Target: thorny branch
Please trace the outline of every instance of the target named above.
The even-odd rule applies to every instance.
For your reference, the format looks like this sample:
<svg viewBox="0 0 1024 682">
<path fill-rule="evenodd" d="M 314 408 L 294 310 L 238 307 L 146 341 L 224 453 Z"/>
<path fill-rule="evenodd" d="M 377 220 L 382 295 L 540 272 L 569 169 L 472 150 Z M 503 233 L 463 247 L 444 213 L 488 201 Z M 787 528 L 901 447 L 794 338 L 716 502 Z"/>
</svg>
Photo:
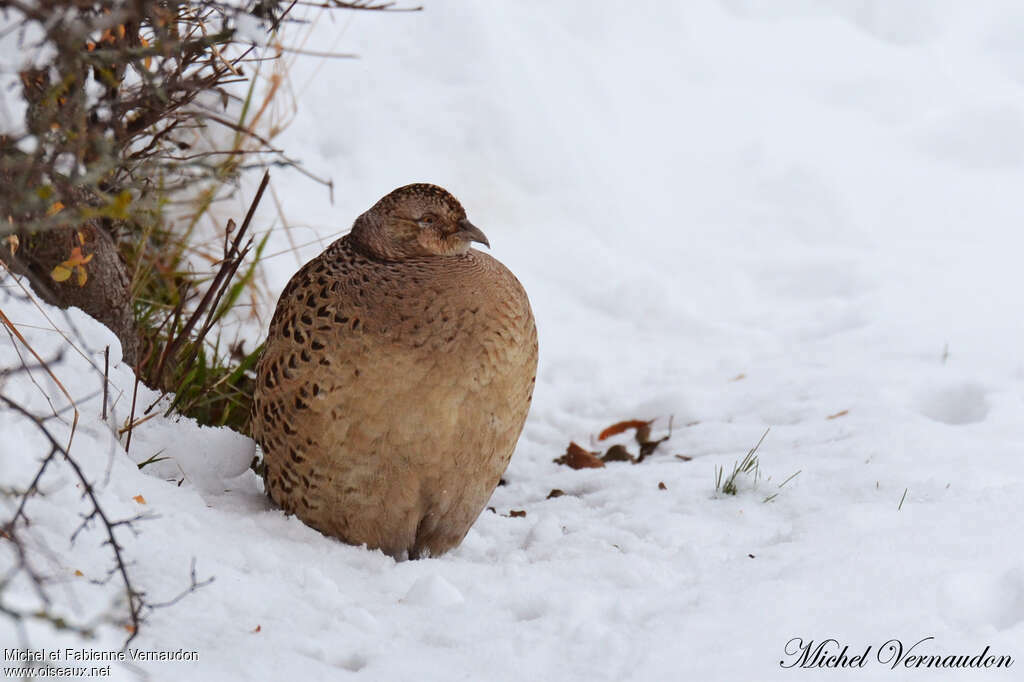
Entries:
<svg viewBox="0 0 1024 682">
<path fill-rule="evenodd" d="M 189 585 L 169 601 L 157 603 L 147 602 L 145 593 L 133 583 L 124 545 L 118 538 L 119 528 L 136 532 L 136 524 L 150 517 L 141 514 L 121 519 L 113 518 L 104 507 L 94 483 L 90 481 L 79 461 L 70 452 L 70 442 L 64 446 L 50 424 L 65 410 L 54 410 L 52 414 L 36 414 L 5 393 L 0 393 L 0 410 L 30 422 L 45 441 L 45 455 L 38 459 L 33 477 L 25 489 L 3 488 L 0 494 L 15 499 L 13 514 L 0 526 L 0 543 L 15 556 L 12 565 L 0 575 L 0 614 L 12 619 L 23 634 L 26 621 L 46 622 L 55 628 L 71 632 L 83 637 L 93 637 L 97 625 L 108 620 L 123 622 L 128 634 L 125 647 L 135 638 L 146 616 L 155 609 L 176 603 L 192 592 L 210 583 L 213 579 L 197 580 L 194 558 Z M 29 544 L 39 544 L 39 539 L 30 540 L 32 523 L 28 511 L 29 501 L 41 495 L 40 484 L 47 472 L 62 464 L 70 469 L 87 505 L 76 528 L 68 536 L 72 545 L 81 533 L 97 522 L 105 535 L 101 545 L 110 549 L 113 564 L 105 581 L 116 577 L 127 600 L 127 618 L 110 613 L 94 614 L 91 622 L 74 622 L 55 607 L 48 588 L 51 579 L 36 567 Z M 31 364 L 23 359 L 20 366 L 0 369 L 0 381 L 41 370 L 59 384 L 73 407 L 74 401 L 59 382 L 52 369 L 64 359 L 64 348 L 48 358 L 41 357 L 14 327 L 14 333 L 31 353 L 36 362 Z M 20 575 L 25 577 L 41 607 L 32 609 L 13 606 L 4 597 Z M 9 330 L 15 326 L 5 316 L 4 323 Z"/>
<path fill-rule="evenodd" d="M 15 514 L 3 529 L 5 536 L 17 544 L 17 523 L 19 519 L 27 520 L 24 511 L 26 501 L 35 491 L 37 485 L 46 469 L 59 455 L 74 473 L 91 505 L 91 511 L 85 517 L 79 529 L 73 534 L 72 538 L 93 519 L 98 518 L 104 527 L 107 539 L 104 543 L 110 547 L 114 558 L 116 573 L 120 575 L 127 599 L 130 620 L 129 635 L 126 645 L 136 636 L 141 622 L 140 614 L 144 604 L 144 593 L 135 588 L 129 575 L 121 544 L 117 540 L 115 528 L 121 525 L 130 526 L 132 520 L 112 521 L 99 502 L 92 484 L 85 475 L 80 465 L 56 439 L 39 416 L 33 414 L 4 394 L 0 394 L 0 402 L 33 423 L 50 444 L 50 450 L 40 465 L 31 485 L 24 495 Z"/>
</svg>

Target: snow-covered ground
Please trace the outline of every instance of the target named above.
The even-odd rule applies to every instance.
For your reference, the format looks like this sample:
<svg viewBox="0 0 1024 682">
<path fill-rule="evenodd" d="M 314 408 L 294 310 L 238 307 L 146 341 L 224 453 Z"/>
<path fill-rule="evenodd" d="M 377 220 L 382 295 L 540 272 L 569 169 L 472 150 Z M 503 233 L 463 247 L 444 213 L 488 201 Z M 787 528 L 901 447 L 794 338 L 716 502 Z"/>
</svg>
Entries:
<svg viewBox="0 0 1024 682">
<path fill-rule="evenodd" d="M 540 334 L 541 362 L 532 412 L 506 478 L 461 547 L 438 559 L 402 562 L 328 539 L 270 507 L 248 466 L 252 444 L 229 433 L 156 418 L 137 430 L 128 457 L 111 431 L 129 414 L 133 376 L 120 365 L 111 371 L 117 402 L 108 426 L 101 421 L 96 364 L 114 337 L 79 313 L 70 316 L 89 341 L 85 357 L 67 352 L 62 378 L 79 401 L 82 421 L 73 446 L 115 517 L 146 511 L 156 517 L 121 535 L 137 581 L 153 602 L 172 598 L 188 583 L 190 562 L 214 583 L 149 617 L 133 648 L 198 651 L 199 661 L 113 666 L 114 677 L 148 673 L 154 679 L 574 680 L 1018 679 L 1024 662 L 1024 551 L 1019 540 L 1024 496 L 1024 228 L 1024 7 L 1016 2 L 933 0 L 732 0 L 673 3 L 429 2 L 421 14 L 320 15 L 305 48 L 359 53 L 359 61 L 299 59 L 290 73 L 300 112 L 278 144 L 335 183 L 335 199 L 297 172 L 274 172 L 273 183 L 296 243 L 307 244 L 297 259 L 281 229 L 272 238 L 269 286 L 277 292 L 295 269 L 388 190 L 415 180 L 442 184 L 454 193 L 531 295 Z M 55 465 L 29 510 L 72 604 L 86 612 L 118 596 L 116 581 L 97 587 L 111 563 L 98 528 L 67 544 L 81 506 L 71 473 Z M 673 437 L 644 462 L 577 471 L 553 463 L 571 440 L 598 450 L 595 433 L 622 418 L 656 418 L 656 436 L 673 416 Z M 908 647 L 929 636 L 913 653 L 1011 655 L 1011 669 L 901 671 L 876 658 L 889 639 Z M 23 486 L 43 445 L 30 425 L 0 410 L 0 482 Z M 851 655 L 873 647 L 862 669 L 788 670 L 793 638 L 849 644 Z M 732 468 L 767 428 L 756 489 L 745 478 L 736 497 L 715 494 L 715 468 Z M 1 306 L 45 357 L 63 343 L 37 311 L 8 297 Z M 33 645 L 117 650 L 126 633 L 108 627 L 87 644 L 40 626 L 30 629 Z M 14 377 L 2 391 L 41 410 L 47 404 L 26 377 Z M 0 643 L 14 645 L 16 631 L 0 617 Z M 171 459 L 139 471 L 134 464 L 158 453 Z M 16 363 L 12 344 L 2 341 L 0 365 Z"/>
</svg>

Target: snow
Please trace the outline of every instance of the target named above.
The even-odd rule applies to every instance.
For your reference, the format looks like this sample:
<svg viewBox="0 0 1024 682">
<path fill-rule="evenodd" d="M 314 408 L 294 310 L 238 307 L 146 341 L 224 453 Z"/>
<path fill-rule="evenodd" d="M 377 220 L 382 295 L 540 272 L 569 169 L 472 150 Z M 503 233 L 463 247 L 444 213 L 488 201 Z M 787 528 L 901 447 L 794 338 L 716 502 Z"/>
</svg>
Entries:
<svg viewBox="0 0 1024 682">
<path fill-rule="evenodd" d="M 152 602 L 170 599 L 187 586 L 192 559 L 199 579 L 216 579 L 176 604 L 152 612 L 132 647 L 197 650 L 200 661 L 114 665 L 114 678 L 133 679 L 139 669 L 156 679 L 595 680 L 895 679 L 900 673 L 870 657 L 865 668 L 813 672 L 780 668 L 787 641 L 834 638 L 857 651 L 897 638 L 930 654 L 1014 655 L 1011 669 L 917 671 L 920 679 L 1016 679 L 1024 638 L 1024 553 L 1018 541 L 1024 487 L 1024 309 L 1020 298 L 1024 170 L 1024 8 L 1013 2 L 799 0 L 666 3 L 461 3 L 431 0 L 420 14 L 317 15 L 305 48 L 358 53 L 360 60 L 296 59 L 289 74 L 300 106 L 295 122 L 274 142 L 336 185 L 333 205 L 323 187 L 292 171 L 271 173 L 291 233 L 277 229 L 267 250 L 271 291 L 389 189 L 419 180 L 450 188 L 528 290 L 537 316 L 542 359 L 532 411 L 503 485 L 460 547 L 441 558 L 406 563 L 330 540 L 270 507 L 250 471 L 251 443 L 227 432 L 158 416 L 136 429 L 128 456 L 114 431 L 129 415 L 134 377 L 119 363 L 111 369 L 113 416 L 101 421 L 97 364 L 113 336 L 79 313 L 47 313 L 62 330 L 73 324 L 87 340 L 84 357 L 68 351 L 60 372 L 82 415 L 73 448 L 115 518 L 147 512 L 137 535 L 121 532 L 134 575 Z M 75 613 L 93 613 L 119 596 L 116 581 L 97 586 L 73 575 L 103 579 L 111 561 L 98 527 L 67 543 L 83 507 L 69 471 L 55 464 L 28 510 Z M 665 435 L 671 415 L 673 437 L 642 463 L 576 471 L 552 463 L 572 440 L 596 451 L 595 434 L 619 419 L 656 418 L 654 437 Z M 0 410 L 0 481 L 24 487 L 44 446 L 30 424 Z M 1 305 L 44 358 L 65 344 L 36 309 L 8 296 Z M 715 494 L 715 468 L 730 470 L 766 430 L 757 488 L 743 478 L 737 497 Z M 34 625 L 32 645 L 119 649 L 125 632 L 104 626 L 90 643 Z M 41 411 L 48 406 L 31 381 L 6 378 L 2 392 Z M 0 365 L 15 365 L 14 345 L 2 342 Z M 16 642 L 11 624 L 0 618 L 0 642 Z M 139 470 L 135 464 L 158 453 L 171 459 Z M 59 408 L 60 393 L 36 375 Z M 141 386 L 139 405 L 156 399 Z"/>
</svg>

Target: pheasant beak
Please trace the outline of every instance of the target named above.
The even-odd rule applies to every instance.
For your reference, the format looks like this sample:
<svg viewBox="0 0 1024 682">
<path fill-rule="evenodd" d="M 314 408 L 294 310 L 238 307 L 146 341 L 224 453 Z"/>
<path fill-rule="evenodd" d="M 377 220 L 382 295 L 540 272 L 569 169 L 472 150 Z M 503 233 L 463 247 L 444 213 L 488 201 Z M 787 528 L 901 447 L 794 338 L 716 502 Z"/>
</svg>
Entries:
<svg viewBox="0 0 1024 682">
<path fill-rule="evenodd" d="M 489 242 L 484 233 L 467 219 L 464 218 L 459 221 L 460 230 L 455 234 L 468 242 L 478 242 L 490 248 Z"/>
</svg>

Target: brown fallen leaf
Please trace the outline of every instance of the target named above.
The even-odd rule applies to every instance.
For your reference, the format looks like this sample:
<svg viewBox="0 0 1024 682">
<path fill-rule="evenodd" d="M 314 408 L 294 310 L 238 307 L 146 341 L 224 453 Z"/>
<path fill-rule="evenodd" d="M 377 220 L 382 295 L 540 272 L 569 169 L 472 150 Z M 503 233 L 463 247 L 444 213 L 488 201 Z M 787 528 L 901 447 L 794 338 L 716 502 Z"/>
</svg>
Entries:
<svg viewBox="0 0 1024 682">
<path fill-rule="evenodd" d="M 134 496 L 132 499 L 138 503 L 141 504 L 146 504 L 146 499 L 141 494 Z"/>
<path fill-rule="evenodd" d="M 680 454 L 676 454 L 675 457 L 680 460 L 683 461 L 692 461 L 693 457 L 691 456 L 684 455 Z"/>
<path fill-rule="evenodd" d="M 636 461 L 636 463 L 640 463 L 648 456 L 654 452 L 660 444 L 668 440 L 671 436 L 671 434 L 660 439 L 652 441 L 646 441 L 641 443 L 639 456 Z"/>
<path fill-rule="evenodd" d="M 832 420 L 847 415 L 849 412 L 848 408 L 826 417 L 827 420 Z"/>
<path fill-rule="evenodd" d="M 546 499 L 551 499 L 563 496 L 566 493 L 560 489 L 552 489 L 548 495 Z"/>
<path fill-rule="evenodd" d="M 524 510 L 510 510 L 508 517 L 512 518 L 521 518 L 527 516 L 527 512 Z"/>
<path fill-rule="evenodd" d="M 734 382 L 742 380 L 746 378 L 746 377 L 745 373 L 741 373 L 729 380 L 732 382 Z"/>
<path fill-rule="evenodd" d="M 667 487 L 664 482 L 659 482 L 658 485 L 658 489 L 661 490 L 667 490 Z"/>
<path fill-rule="evenodd" d="M 630 429 L 639 429 L 645 426 L 649 426 L 654 420 L 648 421 L 634 419 L 619 422 L 608 427 L 599 434 L 598 440 L 604 440 L 609 437 L 622 433 Z"/>
<path fill-rule="evenodd" d="M 83 577 L 84 575 L 81 571 L 76 569 L 73 574 L 77 577 Z"/>
<path fill-rule="evenodd" d="M 591 468 L 600 468 L 606 465 L 595 453 L 587 451 L 574 442 L 570 442 L 565 454 L 560 457 L 553 460 L 556 463 L 565 465 L 574 469 Z"/>
<path fill-rule="evenodd" d="M 651 422 L 649 422 L 637 428 L 635 434 L 635 441 L 642 446 L 646 443 L 650 442 Z"/>
<path fill-rule="evenodd" d="M 668 434 L 660 439 L 654 440 L 650 440 L 650 425 L 653 421 L 647 423 L 644 427 L 637 429 L 636 435 L 636 439 L 640 446 L 638 456 L 635 463 L 639 464 L 648 456 L 654 453 L 660 444 L 670 439 L 672 435 L 673 428 L 674 416 L 670 416 L 668 427 Z"/>
<path fill-rule="evenodd" d="M 255 633 L 257 633 L 261 632 L 261 625 L 259 624 L 250 632 Z"/>
<path fill-rule="evenodd" d="M 601 458 L 602 462 L 623 461 L 631 462 L 635 460 L 634 456 L 628 451 L 626 447 L 620 444 L 617 444 L 610 447 Z"/>
</svg>

